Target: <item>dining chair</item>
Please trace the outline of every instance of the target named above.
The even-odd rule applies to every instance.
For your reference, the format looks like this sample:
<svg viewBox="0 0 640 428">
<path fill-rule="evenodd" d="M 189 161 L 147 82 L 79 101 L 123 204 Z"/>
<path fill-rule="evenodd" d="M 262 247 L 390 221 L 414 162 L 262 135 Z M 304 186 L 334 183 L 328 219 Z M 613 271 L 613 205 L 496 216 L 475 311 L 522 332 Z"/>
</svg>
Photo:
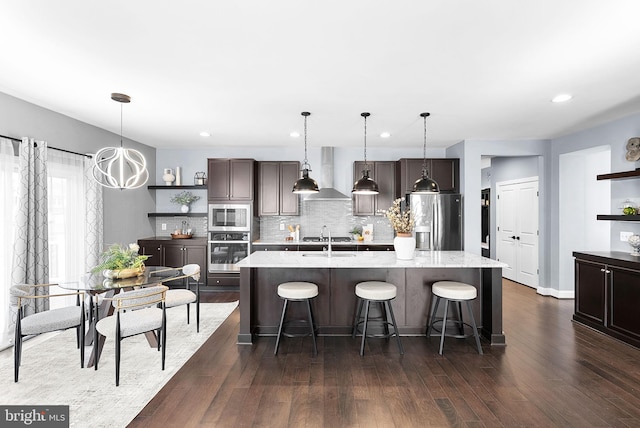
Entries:
<svg viewBox="0 0 640 428">
<path fill-rule="evenodd" d="M 97 355 L 98 335 L 115 338 L 115 368 L 116 386 L 119 386 L 121 353 L 121 345 L 122 339 L 149 332 L 157 332 L 158 340 L 158 350 L 161 350 L 162 370 L 165 370 L 166 342 L 166 325 L 165 294 L 169 287 L 162 285 L 156 285 L 150 287 L 124 291 L 112 297 L 106 297 L 102 300 L 110 301 L 114 308 L 114 314 L 98 320 L 99 314 L 96 306 L 95 316 L 96 320 L 94 334 L 94 355 Z M 95 360 L 94 369 L 98 370 L 98 359 Z"/>
<path fill-rule="evenodd" d="M 70 292 L 52 295 L 49 288 L 57 284 L 38 284 L 34 285 L 20 284 L 10 287 L 11 305 L 17 307 L 15 327 L 14 360 L 14 382 L 18 382 L 19 374 L 19 369 L 22 359 L 23 338 L 27 336 L 33 336 L 49 332 L 60 331 L 76 327 L 76 338 L 77 346 L 80 350 L 80 367 L 84 368 L 84 347 L 85 313 L 84 292 Z M 57 298 L 76 295 L 76 305 L 63 307 L 25 315 L 25 307 L 29 302 L 38 299 L 48 299 Z M 38 288 L 47 290 L 46 294 L 35 295 Z"/>
<path fill-rule="evenodd" d="M 182 275 L 177 277 L 168 278 L 161 281 L 174 281 L 178 279 L 185 279 L 185 288 L 172 288 L 167 291 L 165 304 L 168 309 L 177 306 L 186 305 L 187 311 L 187 325 L 190 321 L 190 304 L 195 302 L 196 308 L 196 318 L 197 332 L 199 332 L 200 314 L 200 266 L 197 264 L 189 264 L 182 267 Z M 195 292 L 191 290 L 191 279 L 195 280 Z"/>
</svg>

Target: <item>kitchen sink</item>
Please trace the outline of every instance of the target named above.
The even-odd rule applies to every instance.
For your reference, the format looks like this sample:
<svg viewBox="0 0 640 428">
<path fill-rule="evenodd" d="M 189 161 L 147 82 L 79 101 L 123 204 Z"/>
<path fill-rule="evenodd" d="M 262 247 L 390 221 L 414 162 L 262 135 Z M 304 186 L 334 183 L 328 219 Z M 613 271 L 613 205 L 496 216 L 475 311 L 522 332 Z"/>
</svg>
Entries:
<svg viewBox="0 0 640 428">
<path fill-rule="evenodd" d="M 357 254 L 342 252 L 336 252 L 332 253 L 331 258 L 340 257 L 355 257 L 356 255 Z M 328 255 L 325 251 L 321 253 L 303 253 L 302 256 L 305 257 L 328 257 Z"/>
</svg>

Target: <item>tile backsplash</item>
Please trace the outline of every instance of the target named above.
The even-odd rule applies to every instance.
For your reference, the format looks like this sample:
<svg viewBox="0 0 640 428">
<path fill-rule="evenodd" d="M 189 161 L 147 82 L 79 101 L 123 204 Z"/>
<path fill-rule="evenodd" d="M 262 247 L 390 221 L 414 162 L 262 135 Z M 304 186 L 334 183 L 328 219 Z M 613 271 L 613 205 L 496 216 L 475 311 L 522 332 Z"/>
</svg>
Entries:
<svg viewBox="0 0 640 428">
<path fill-rule="evenodd" d="M 207 237 L 207 217 L 196 217 L 169 216 L 165 217 L 155 217 L 155 236 L 160 237 L 165 236 L 167 237 L 177 229 L 183 229 L 183 221 L 186 222 L 186 228 L 191 228 L 193 232 L 194 237 Z M 162 224 L 166 224 L 166 230 L 162 230 Z"/>
<path fill-rule="evenodd" d="M 373 224 L 373 232 L 374 240 L 392 241 L 394 236 L 393 230 L 387 218 L 383 216 L 352 216 L 352 201 L 333 200 L 301 201 L 300 206 L 300 216 L 268 216 L 260 218 L 260 241 L 284 241 L 289 234 L 287 225 L 300 225 L 300 239 L 309 236 L 319 236 L 323 225 L 327 226 L 333 236 L 350 236 L 349 232 L 356 226 L 362 226 L 368 224 Z M 280 230 L 280 225 L 284 225 L 284 230 Z"/>
</svg>

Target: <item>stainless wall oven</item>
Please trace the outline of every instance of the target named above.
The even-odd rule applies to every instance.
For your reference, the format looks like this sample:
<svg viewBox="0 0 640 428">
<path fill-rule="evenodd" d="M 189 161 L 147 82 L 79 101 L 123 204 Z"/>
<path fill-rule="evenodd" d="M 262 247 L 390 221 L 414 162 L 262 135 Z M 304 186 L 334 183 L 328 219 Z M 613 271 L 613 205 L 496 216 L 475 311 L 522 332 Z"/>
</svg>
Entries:
<svg viewBox="0 0 640 428">
<path fill-rule="evenodd" d="M 208 271 L 212 273 L 239 273 L 239 269 L 234 264 L 249 255 L 251 242 L 250 232 L 220 232 L 210 231 L 208 243 Z"/>
</svg>

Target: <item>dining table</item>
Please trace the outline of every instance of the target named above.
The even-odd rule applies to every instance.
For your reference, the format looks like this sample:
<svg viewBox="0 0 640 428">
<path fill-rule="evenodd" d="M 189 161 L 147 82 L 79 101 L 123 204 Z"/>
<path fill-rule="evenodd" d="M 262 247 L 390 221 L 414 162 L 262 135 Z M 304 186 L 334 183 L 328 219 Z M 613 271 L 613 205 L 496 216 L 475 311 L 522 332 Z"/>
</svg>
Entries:
<svg viewBox="0 0 640 428">
<path fill-rule="evenodd" d="M 60 287 L 68 290 L 83 291 L 89 296 L 89 326 L 85 334 L 85 345 L 91 345 L 91 351 L 84 367 L 92 367 L 99 360 L 106 338 L 98 334 L 98 346 L 93 346 L 95 326 L 98 320 L 113 314 L 114 308 L 112 301 L 104 298 L 110 298 L 119 292 L 129 290 L 161 284 L 181 275 L 181 268 L 177 268 L 161 266 L 149 266 L 144 269 L 143 273 L 135 277 L 118 279 L 105 277 L 101 272 L 92 272 L 81 275 L 77 281 L 68 281 L 59 283 Z M 149 332 L 145 334 L 150 347 L 156 347 L 158 342 L 154 332 Z"/>
</svg>

